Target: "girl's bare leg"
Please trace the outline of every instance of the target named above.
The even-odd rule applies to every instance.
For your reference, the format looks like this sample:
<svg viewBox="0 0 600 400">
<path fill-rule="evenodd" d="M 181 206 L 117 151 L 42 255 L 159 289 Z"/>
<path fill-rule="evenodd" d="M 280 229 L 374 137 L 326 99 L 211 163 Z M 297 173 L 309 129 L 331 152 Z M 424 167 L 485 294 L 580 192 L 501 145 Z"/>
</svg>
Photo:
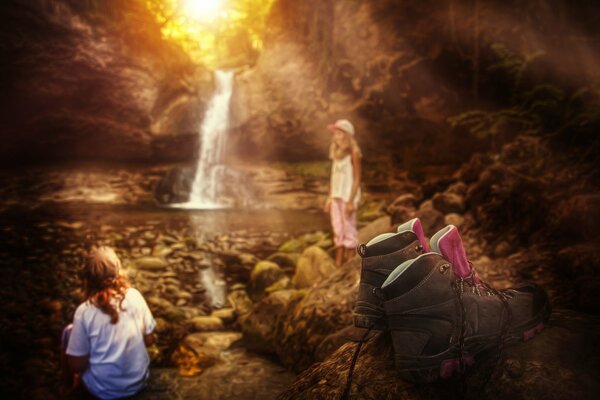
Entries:
<svg viewBox="0 0 600 400">
<path fill-rule="evenodd" d="M 352 259 L 356 254 L 354 249 L 346 249 L 346 258 L 345 260 L 346 262 Z"/>
<path fill-rule="evenodd" d="M 337 247 L 336 250 L 336 267 L 341 267 L 343 263 L 344 252 L 344 248 L 342 247 Z"/>
</svg>

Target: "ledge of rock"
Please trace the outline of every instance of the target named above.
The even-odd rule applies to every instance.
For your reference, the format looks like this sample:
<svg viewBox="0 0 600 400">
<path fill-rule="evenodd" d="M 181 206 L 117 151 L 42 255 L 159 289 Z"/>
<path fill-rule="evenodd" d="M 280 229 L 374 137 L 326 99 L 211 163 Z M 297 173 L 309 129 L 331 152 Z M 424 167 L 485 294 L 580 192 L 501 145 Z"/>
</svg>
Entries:
<svg viewBox="0 0 600 400">
<path fill-rule="evenodd" d="M 432 384 L 418 386 L 405 381 L 394 367 L 392 346 L 388 331 L 373 337 L 364 345 L 355 367 L 350 399 L 408 399 L 483 398 L 506 399 L 526 398 L 563 399 L 568 398 L 595 399 L 600 388 L 597 377 L 600 372 L 597 344 L 600 337 L 600 318 L 565 310 L 558 310 L 553 313 L 545 330 L 531 340 L 505 349 L 498 363 L 496 351 L 478 357 L 477 363 L 466 375 L 466 392 L 461 391 L 461 379 L 440 380 Z M 344 389 L 351 359 L 357 347 L 357 343 L 346 343 L 324 361 L 313 365 L 298 376 L 293 385 L 281 395 L 279 399 L 339 399 Z M 488 375 L 492 377 L 486 385 Z"/>
</svg>

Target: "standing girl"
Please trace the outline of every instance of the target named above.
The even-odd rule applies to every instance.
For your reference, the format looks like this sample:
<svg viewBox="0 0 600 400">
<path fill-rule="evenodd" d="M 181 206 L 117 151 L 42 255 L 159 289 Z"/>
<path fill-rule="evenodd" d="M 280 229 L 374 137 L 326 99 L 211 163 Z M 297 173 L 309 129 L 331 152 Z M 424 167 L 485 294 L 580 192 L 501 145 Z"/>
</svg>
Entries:
<svg viewBox="0 0 600 400">
<path fill-rule="evenodd" d="M 121 273 L 121 261 L 110 247 L 100 247 L 91 249 L 86 261 L 83 280 L 86 301 L 77 307 L 72 325 L 65 328 L 62 339 L 63 355 L 72 371 L 80 377 L 84 387 L 77 389 L 83 390 L 100 399 L 115 399 L 134 395 L 143 388 L 149 374 L 149 357 L 145 347 L 154 343 L 153 331 L 156 323 L 144 299 L 139 291 L 130 287 L 126 279 Z"/>
<path fill-rule="evenodd" d="M 360 198 L 361 164 L 362 153 L 354 137 L 354 127 L 348 120 L 342 119 L 327 127 L 333 133 L 329 156 L 332 160 L 332 165 L 329 197 L 324 208 L 326 212 L 330 213 L 336 249 L 336 264 L 339 268 L 343 263 L 352 257 L 358 242 L 356 224 L 356 211 Z"/>
</svg>

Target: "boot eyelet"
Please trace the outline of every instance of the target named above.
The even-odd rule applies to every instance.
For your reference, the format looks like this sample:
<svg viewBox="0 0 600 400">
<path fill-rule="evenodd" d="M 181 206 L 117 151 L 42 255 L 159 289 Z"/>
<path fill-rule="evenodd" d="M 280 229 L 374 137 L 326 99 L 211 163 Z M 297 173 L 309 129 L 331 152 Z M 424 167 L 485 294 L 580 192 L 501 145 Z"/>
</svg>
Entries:
<svg viewBox="0 0 600 400">
<path fill-rule="evenodd" d="M 376 287 L 375 286 L 372 290 L 372 294 L 377 298 L 381 300 L 383 300 L 383 295 L 381 289 L 382 288 Z"/>
<path fill-rule="evenodd" d="M 415 251 L 418 253 L 422 253 L 423 251 L 423 246 L 419 244 L 420 245 L 415 246 Z"/>
<path fill-rule="evenodd" d="M 360 244 L 357 248 L 357 252 L 360 257 L 364 257 L 366 256 L 366 252 L 367 246 L 364 244 Z"/>
<path fill-rule="evenodd" d="M 439 271 L 441 274 L 445 274 L 448 269 L 449 269 L 450 265 L 448 264 L 444 264 L 439 267 Z"/>
</svg>

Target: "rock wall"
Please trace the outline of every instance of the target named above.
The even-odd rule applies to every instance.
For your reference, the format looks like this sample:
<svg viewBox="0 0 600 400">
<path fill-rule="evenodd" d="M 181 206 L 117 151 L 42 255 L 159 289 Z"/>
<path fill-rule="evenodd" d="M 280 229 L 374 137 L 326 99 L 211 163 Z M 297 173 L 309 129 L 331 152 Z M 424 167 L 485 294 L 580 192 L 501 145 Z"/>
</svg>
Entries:
<svg viewBox="0 0 600 400">
<path fill-rule="evenodd" d="M 391 1 L 373 3 L 356 0 L 340 2 L 327 1 L 317 2 L 280 0 L 272 12 L 272 31 L 265 41 L 265 47 L 255 67 L 238 75 L 233 101 L 235 134 L 234 149 L 243 157 L 259 158 L 264 157 L 285 160 L 324 158 L 329 139 L 325 125 L 339 118 L 350 118 L 357 128 L 357 138 L 370 158 L 376 158 L 383 149 L 393 148 L 397 159 L 410 163 L 432 162 L 431 142 L 447 147 L 450 151 L 434 158 L 436 162 L 454 161 L 467 151 L 481 146 L 480 142 L 460 149 L 452 144 L 456 137 L 450 136 L 446 118 L 458 112 L 463 103 L 461 99 L 468 79 L 456 72 L 463 62 L 450 53 L 443 35 L 448 23 L 433 15 L 433 23 L 426 23 L 437 4 L 430 2 L 403 2 L 401 6 Z"/>
<path fill-rule="evenodd" d="M 28 1 L 11 0 L 3 2 L 0 20 L 0 51 L 3 61 L 0 73 L 1 96 L 0 121 L 3 145 L 0 152 L 3 162 L 34 162 L 52 160 L 95 159 L 152 161 L 193 159 L 195 148 L 197 124 L 203 113 L 206 93 L 212 93 L 212 80 L 210 72 L 194 65 L 176 45 L 162 40 L 158 24 L 147 10 L 143 1 L 105 1 L 38 0 Z"/>
<path fill-rule="evenodd" d="M 515 95 L 514 74 L 518 72 L 520 82 L 555 82 L 561 87 L 581 87 L 597 79 L 598 58 L 593 52 L 594 22 L 592 5 L 542 2 L 534 3 L 487 1 L 376 1 L 352 0 L 344 1 L 278 0 L 272 10 L 269 33 L 256 66 L 238 73 L 233 101 L 233 132 L 232 149 L 239 157 L 287 160 L 324 159 L 329 138 L 325 125 L 339 118 L 350 118 L 357 128 L 357 139 L 363 147 L 366 159 L 389 158 L 406 166 L 450 164 L 458 166 L 473 153 L 511 140 L 515 132 L 499 135 L 494 139 L 472 136 L 464 129 L 451 127 L 447 119 L 470 109 L 488 110 L 506 106 Z"/>
</svg>

